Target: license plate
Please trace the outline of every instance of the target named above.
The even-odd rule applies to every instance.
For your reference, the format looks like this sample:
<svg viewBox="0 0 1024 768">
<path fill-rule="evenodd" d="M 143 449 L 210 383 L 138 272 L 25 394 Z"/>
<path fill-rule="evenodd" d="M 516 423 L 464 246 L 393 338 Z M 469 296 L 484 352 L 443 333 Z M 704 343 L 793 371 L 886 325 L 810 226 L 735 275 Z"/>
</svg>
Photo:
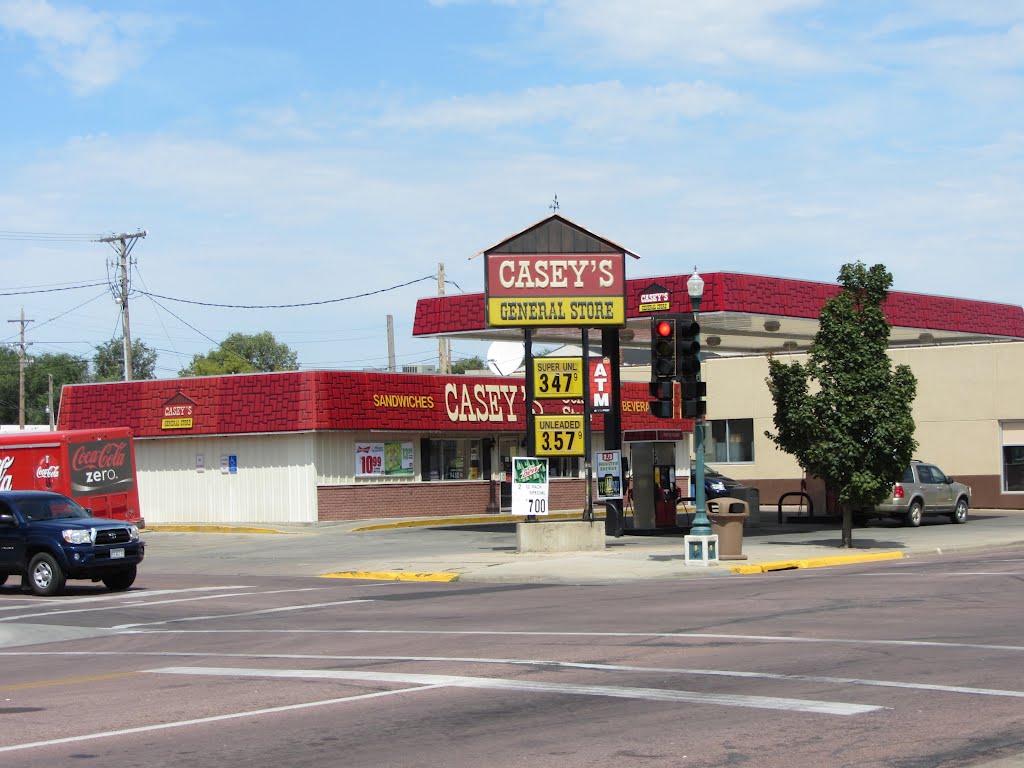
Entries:
<svg viewBox="0 0 1024 768">
<path fill-rule="evenodd" d="M 121 548 L 110 549 L 110 559 L 117 559 L 124 558 L 125 554 L 125 549 Z"/>
</svg>

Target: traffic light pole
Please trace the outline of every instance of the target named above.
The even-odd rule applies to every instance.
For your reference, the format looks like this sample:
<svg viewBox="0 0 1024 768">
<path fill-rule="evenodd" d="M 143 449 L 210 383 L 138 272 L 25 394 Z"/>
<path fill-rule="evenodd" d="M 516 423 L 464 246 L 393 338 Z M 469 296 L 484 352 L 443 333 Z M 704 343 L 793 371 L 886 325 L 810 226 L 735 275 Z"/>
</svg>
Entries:
<svg viewBox="0 0 1024 768">
<path fill-rule="evenodd" d="M 709 536 L 713 534 L 706 511 L 704 435 L 704 414 L 699 414 L 693 418 L 693 424 L 695 463 L 695 501 L 696 511 L 690 531 L 690 535 L 697 536 Z M 693 311 L 694 319 L 698 320 L 699 312 L 702 296 L 696 296 L 691 293 L 690 297 Z M 696 375 L 697 382 L 701 381 L 701 374 L 699 370 Z M 698 344 L 700 337 L 699 331 L 697 337 Z"/>
</svg>

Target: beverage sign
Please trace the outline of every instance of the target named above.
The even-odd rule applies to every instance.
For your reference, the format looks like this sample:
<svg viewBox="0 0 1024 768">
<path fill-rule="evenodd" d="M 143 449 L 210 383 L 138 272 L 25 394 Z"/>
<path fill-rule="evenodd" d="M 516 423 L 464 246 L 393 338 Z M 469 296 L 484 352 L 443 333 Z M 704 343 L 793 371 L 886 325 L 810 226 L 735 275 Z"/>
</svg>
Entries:
<svg viewBox="0 0 1024 768">
<path fill-rule="evenodd" d="M 535 443 L 535 450 L 538 456 L 583 456 L 585 452 L 584 437 L 584 416 L 580 414 L 566 414 L 568 415 L 546 416 L 538 415 L 534 417 Z"/>
<path fill-rule="evenodd" d="M 71 488 L 75 496 L 87 496 L 91 495 L 128 492 L 134 488 L 131 446 L 130 438 L 95 440 L 79 443 L 69 443 L 68 450 L 70 465 Z"/>
<path fill-rule="evenodd" d="M 411 477 L 414 473 L 414 444 L 410 442 L 388 442 L 384 443 L 355 443 L 355 477 L 404 476 Z"/>
<path fill-rule="evenodd" d="M 622 487 L 623 489 L 622 475 L 621 450 L 601 451 L 594 453 L 593 465 L 597 480 L 598 500 L 623 499 Z"/>
<path fill-rule="evenodd" d="M 583 359 L 564 357 L 539 357 L 533 359 L 534 397 L 538 399 L 566 399 L 581 398 L 583 394 Z"/>
<path fill-rule="evenodd" d="M 513 457 L 512 499 L 511 514 L 516 515 L 548 515 L 548 458 Z"/>
<path fill-rule="evenodd" d="M 492 253 L 486 255 L 485 287 L 487 326 L 494 327 L 566 326 L 570 327 L 625 326 L 625 253 L 573 254 L 526 254 Z"/>
</svg>

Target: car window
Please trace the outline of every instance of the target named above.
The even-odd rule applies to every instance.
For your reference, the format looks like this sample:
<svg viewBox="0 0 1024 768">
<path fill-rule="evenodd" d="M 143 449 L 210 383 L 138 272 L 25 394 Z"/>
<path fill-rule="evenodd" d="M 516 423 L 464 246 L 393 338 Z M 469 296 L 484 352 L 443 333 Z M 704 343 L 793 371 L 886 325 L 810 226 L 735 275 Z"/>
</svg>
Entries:
<svg viewBox="0 0 1024 768">
<path fill-rule="evenodd" d="M 71 500 L 58 499 L 49 503 L 51 518 L 60 519 L 76 518 L 86 516 L 83 508 Z"/>
<path fill-rule="evenodd" d="M 908 466 L 905 470 L 902 480 L 903 483 L 911 484 L 915 482 L 912 466 Z"/>
<path fill-rule="evenodd" d="M 943 472 L 938 468 L 932 465 L 930 468 L 932 475 L 932 482 L 937 483 L 945 483 L 946 478 Z"/>
<path fill-rule="evenodd" d="M 933 476 L 931 467 L 926 465 L 919 465 L 918 472 L 921 483 L 926 483 L 930 484 L 935 482 Z"/>
<path fill-rule="evenodd" d="M 17 505 L 23 517 L 27 521 L 32 521 L 47 520 L 51 518 L 51 514 L 48 505 L 44 500 L 31 499 L 19 501 Z"/>
</svg>

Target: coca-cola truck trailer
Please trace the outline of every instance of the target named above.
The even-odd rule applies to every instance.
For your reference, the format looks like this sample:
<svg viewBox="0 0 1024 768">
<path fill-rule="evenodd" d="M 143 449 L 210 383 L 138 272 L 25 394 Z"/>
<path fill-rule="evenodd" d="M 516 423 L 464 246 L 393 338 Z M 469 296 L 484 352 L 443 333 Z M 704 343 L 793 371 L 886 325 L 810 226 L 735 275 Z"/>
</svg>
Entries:
<svg viewBox="0 0 1024 768">
<path fill-rule="evenodd" d="M 145 524 L 140 510 L 131 430 L 127 428 L 0 433 L 0 490 L 44 490 L 55 491 L 71 497 L 84 507 L 91 509 L 94 516 L 124 520 L 142 528 Z"/>
</svg>

